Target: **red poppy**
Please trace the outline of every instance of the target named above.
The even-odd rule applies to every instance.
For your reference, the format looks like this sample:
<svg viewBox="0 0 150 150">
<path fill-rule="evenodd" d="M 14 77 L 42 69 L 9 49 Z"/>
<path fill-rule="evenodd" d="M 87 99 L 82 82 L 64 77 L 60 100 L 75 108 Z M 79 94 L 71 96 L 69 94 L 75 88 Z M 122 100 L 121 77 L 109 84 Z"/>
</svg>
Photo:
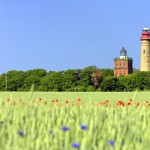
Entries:
<svg viewBox="0 0 150 150">
<path fill-rule="evenodd" d="M 68 103 L 70 101 L 66 100 L 65 103 Z"/>
<path fill-rule="evenodd" d="M 39 98 L 39 100 L 42 100 L 42 98 Z"/>
<path fill-rule="evenodd" d="M 125 103 L 123 103 L 122 105 L 124 108 L 125 104 Z"/>
<path fill-rule="evenodd" d="M 137 102 L 136 105 L 137 108 L 140 104 L 140 102 Z"/>
<path fill-rule="evenodd" d="M 9 99 L 8 97 L 7 102 L 10 102 L 10 98 Z"/>
<path fill-rule="evenodd" d="M 78 101 L 81 101 L 80 97 L 79 99 L 78 97 Z"/>
<path fill-rule="evenodd" d="M 126 103 L 129 105 L 127 106 L 131 105 L 131 102 Z"/>
<path fill-rule="evenodd" d="M 104 101 L 108 103 L 110 101 L 108 100 Z"/>
<path fill-rule="evenodd" d="M 130 103 L 131 102 L 134 100 L 130 99 Z"/>
</svg>

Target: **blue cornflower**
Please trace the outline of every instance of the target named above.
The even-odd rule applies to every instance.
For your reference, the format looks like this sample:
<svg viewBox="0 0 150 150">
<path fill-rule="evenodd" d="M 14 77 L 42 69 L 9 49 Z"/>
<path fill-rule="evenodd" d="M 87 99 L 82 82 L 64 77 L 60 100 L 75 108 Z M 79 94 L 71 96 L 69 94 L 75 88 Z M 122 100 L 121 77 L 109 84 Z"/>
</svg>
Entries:
<svg viewBox="0 0 150 150">
<path fill-rule="evenodd" d="M 69 130 L 69 127 L 64 126 L 63 125 L 62 130 L 65 131 Z"/>
<path fill-rule="evenodd" d="M 50 134 L 54 134 L 54 130 L 50 130 Z"/>
<path fill-rule="evenodd" d="M 87 130 L 88 127 L 85 125 L 80 125 L 81 129 L 83 130 Z"/>
<path fill-rule="evenodd" d="M 79 143 L 75 143 L 71 145 L 75 148 L 79 148 L 80 146 L 80 144 Z"/>
<path fill-rule="evenodd" d="M 22 138 L 24 135 L 23 131 L 18 131 L 18 133 L 17 131 L 18 135 L 20 135 Z"/>
<path fill-rule="evenodd" d="M 114 144 L 116 143 L 112 140 L 108 140 L 108 143 L 112 146 L 116 145 Z"/>
</svg>

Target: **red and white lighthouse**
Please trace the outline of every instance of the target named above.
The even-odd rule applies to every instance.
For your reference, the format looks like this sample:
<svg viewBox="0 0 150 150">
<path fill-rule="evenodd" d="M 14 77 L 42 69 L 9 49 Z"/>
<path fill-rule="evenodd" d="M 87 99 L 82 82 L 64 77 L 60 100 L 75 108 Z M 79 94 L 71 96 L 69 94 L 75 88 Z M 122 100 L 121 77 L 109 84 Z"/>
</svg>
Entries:
<svg viewBox="0 0 150 150">
<path fill-rule="evenodd" d="M 141 41 L 141 54 L 140 67 L 140 71 L 150 71 L 150 29 L 146 27 L 142 30 Z"/>
</svg>

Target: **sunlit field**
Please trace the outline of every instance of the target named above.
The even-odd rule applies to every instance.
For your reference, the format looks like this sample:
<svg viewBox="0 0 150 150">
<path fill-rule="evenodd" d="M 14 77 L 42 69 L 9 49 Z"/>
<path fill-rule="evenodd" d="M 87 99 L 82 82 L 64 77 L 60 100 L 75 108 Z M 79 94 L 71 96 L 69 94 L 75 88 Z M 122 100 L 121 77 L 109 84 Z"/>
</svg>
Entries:
<svg viewBox="0 0 150 150">
<path fill-rule="evenodd" d="M 113 150 L 111 149 L 120 150 L 150 150 L 150 92 L 104 92 L 106 93 L 98 92 L 64 92 L 60 93 L 56 92 L 0 92 L 0 149 L 5 150 Z"/>
</svg>

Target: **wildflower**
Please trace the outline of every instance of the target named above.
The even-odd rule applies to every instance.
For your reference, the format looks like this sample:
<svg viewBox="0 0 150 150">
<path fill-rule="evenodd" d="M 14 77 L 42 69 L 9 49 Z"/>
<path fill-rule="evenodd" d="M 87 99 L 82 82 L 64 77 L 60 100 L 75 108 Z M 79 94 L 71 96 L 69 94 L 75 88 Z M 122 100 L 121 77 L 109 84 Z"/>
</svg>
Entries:
<svg viewBox="0 0 150 150">
<path fill-rule="evenodd" d="M 8 97 L 7 102 L 10 102 L 10 98 L 9 99 Z"/>
<path fill-rule="evenodd" d="M 58 102 L 58 99 L 54 100 L 57 102 Z"/>
<path fill-rule="evenodd" d="M 18 131 L 18 133 L 17 131 L 18 135 L 20 135 L 22 138 L 24 135 L 23 131 Z"/>
<path fill-rule="evenodd" d="M 39 98 L 39 100 L 42 100 L 42 98 Z"/>
<path fill-rule="evenodd" d="M 80 144 L 78 143 L 74 143 L 71 145 L 75 148 L 79 148 L 80 146 Z"/>
<path fill-rule="evenodd" d="M 123 108 L 125 105 L 125 103 L 122 103 Z"/>
<path fill-rule="evenodd" d="M 63 125 L 62 130 L 65 131 L 69 130 L 69 127 L 64 126 Z"/>
<path fill-rule="evenodd" d="M 81 129 L 83 130 L 87 130 L 88 127 L 85 125 L 80 125 Z"/>
<path fill-rule="evenodd" d="M 114 144 L 116 143 L 112 140 L 108 140 L 108 143 L 112 146 L 116 145 Z"/>
<path fill-rule="evenodd" d="M 131 105 L 131 102 L 126 103 L 129 105 Z"/>
<path fill-rule="evenodd" d="M 130 99 L 130 103 L 131 102 L 134 100 Z"/>
<path fill-rule="evenodd" d="M 68 103 L 68 100 L 66 100 L 65 103 Z"/>
<path fill-rule="evenodd" d="M 53 103 L 54 103 L 54 100 L 50 101 Z"/>
<path fill-rule="evenodd" d="M 50 130 L 50 134 L 54 135 L 52 134 L 54 134 L 54 130 Z"/>
<path fill-rule="evenodd" d="M 80 97 L 79 99 L 78 97 L 78 101 L 81 101 Z"/>
<path fill-rule="evenodd" d="M 107 103 L 110 101 L 108 100 L 104 101 Z"/>
<path fill-rule="evenodd" d="M 137 108 L 140 104 L 140 102 L 137 102 L 136 105 Z"/>
</svg>

